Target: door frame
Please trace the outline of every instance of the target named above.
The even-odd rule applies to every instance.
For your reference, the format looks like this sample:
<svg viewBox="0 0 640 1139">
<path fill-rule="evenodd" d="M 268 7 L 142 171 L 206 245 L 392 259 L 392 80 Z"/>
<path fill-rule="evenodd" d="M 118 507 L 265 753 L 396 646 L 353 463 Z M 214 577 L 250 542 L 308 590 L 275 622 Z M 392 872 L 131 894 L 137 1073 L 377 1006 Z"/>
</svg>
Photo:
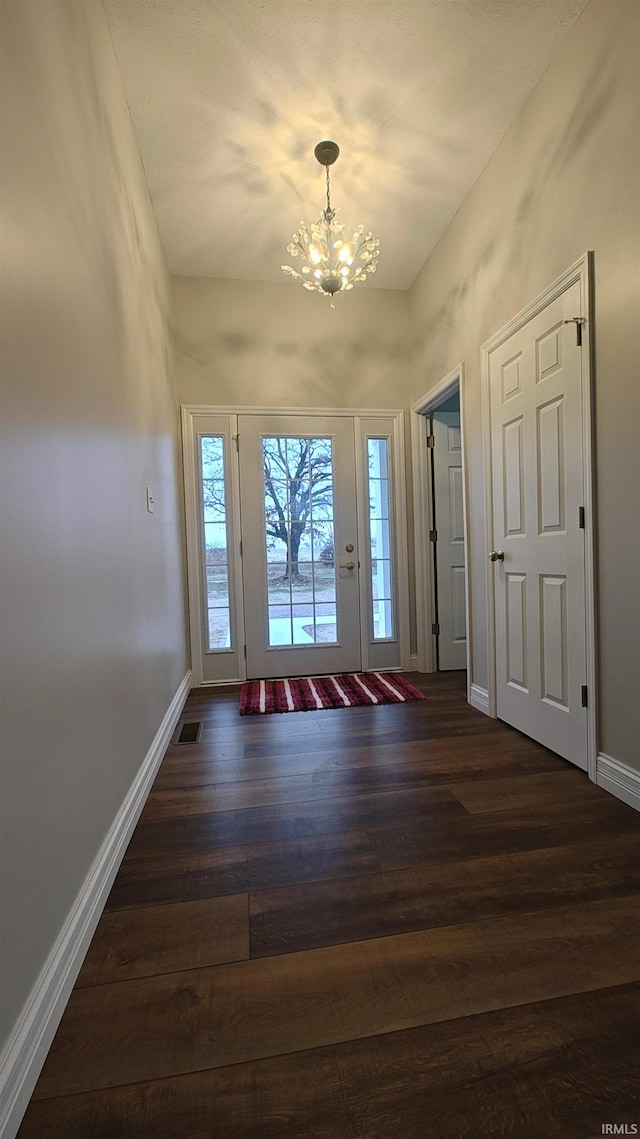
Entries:
<svg viewBox="0 0 640 1139">
<path fill-rule="evenodd" d="M 197 472 L 194 461 L 196 433 L 194 421 L 199 416 L 228 417 L 232 439 L 237 437 L 237 420 L 240 415 L 265 415 L 299 417 L 346 417 L 354 420 L 356 451 L 356 491 L 359 549 L 363 549 L 366 532 L 365 517 L 367 491 L 362 453 L 364 434 L 362 421 L 391 421 L 391 435 L 393 443 L 393 506 L 395 523 L 398 641 L 401 670 L 410 668 L 409 643 L 409 606 L 406 473 L 404 412 L 400 409 L 324 408 L 185 404 L 181 406 L 183 471 L 184 483 L 186 558 L 192 678 L 192 687 L 203 686 L 202 670 L 203 636 L 200 612 L 200 550 L 197 524 L 198 500 Z M 231 459 L 233 471 L 230 505 L 235 548 L 234 567 L 231 579 L 237 595 L 238 633 L 244 643 L 245 622 L 242 584 L 240 503 L 239 498 L 239 457 L 235 447 Z M 365 590 L 360 588 L 362 670 L 370 668 Z M 239 677 L 208 683 L 207 686 L 231 684 L 246 680 L 246 662 L 240 653 Z"/>
<path fill-rule="evenodd" d="M 581 372 L 583 418 L 582 430 L 583 498 L 585 514 L 585 582 L 586 682 L 589 696 L 587 710 L 587 771 L 590 779 L 596 782 L 597 738 L 597 674 L 595 600 L 595 540 L 593 448 L 593 350 L 594 346 L 593 253 L 588 251 L 532 301 L 483 344 L 481 350 L 481 384 L 485 529 L 485 550 L 494 549 L 493 512 L 493 484 L 490 385 L 490 354 L 575 283 L 580 285 L 580 312 L 575 315 L 583 319 L 582 334 Z M 495 621 L 495 574 L 486 572 L 487 653 L 488 675 L 488 715 L 497 718 L 496 634 Z"/>
<path fill-rule="evenodd" d="M 429 539 L 429 530 L 433 528 L 433 507 L 430 489 L 431 481 L 425 417 L 458 390 L 459 394 L 462 468 L 463 516 L 465 543 L 465 600 L 467 631 L 466 666 L 467 672 L 467 699 L 471 704 L 471 602 L 469 560 L 469 526 L 467 504 L 467 447 L 464 406 L 465 367 L 462 361 L 449 373 L 411 406 L 411 436 L 416 589 L 417 659 L 418 670 L 427 673 L 435 673 L 437 666 L 437 646 L 435 634 L 429 631 L 436 618 L 436 595 L 432 544 Z"/>
</svg>

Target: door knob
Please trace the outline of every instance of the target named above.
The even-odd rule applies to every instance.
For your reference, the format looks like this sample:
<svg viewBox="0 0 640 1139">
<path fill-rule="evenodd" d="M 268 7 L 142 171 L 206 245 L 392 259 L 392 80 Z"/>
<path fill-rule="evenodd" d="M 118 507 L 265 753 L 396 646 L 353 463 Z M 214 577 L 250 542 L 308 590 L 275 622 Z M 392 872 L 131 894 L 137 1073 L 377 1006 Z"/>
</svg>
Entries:
<svg viewBox="0 0 640 1139">
<path fill-rule="evenodd" d="M 338 568 L 345 568 L 349 570 L 355 569 L 354 568 L 355 564 L 353 561 L 349 561 L 346 563 L 341 565 L 340 564 Z"/>
<path fill-rule="evenodd" d="M 504 552 L 501 550 L 496 551 L 492 550 L 488 552 L 488 557 L 491 562 L 504 561 Z"/>
</svg>

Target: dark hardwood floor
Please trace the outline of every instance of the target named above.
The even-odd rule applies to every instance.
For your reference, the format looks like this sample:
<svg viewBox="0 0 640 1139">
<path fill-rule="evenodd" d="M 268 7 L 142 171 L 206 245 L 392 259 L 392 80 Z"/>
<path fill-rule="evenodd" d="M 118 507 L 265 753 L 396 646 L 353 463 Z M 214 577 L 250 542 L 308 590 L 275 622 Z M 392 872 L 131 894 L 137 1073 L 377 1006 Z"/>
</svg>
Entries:
<svg viewBox="0 0 640 1139">
<path fill-rule="evenodd" d="M 427 701 L 400 706 L 239 718 L 236 694 L 194 690 L 180 722 L 204 721 L 199 743 L 170 746 L 127 852 L 19 1134 L 20 1139 L 492 1139 L 596 1139 L 605 1124 L 640 1124 L 640 820 L 637 813 L 589 782 L 583 773 L 507 726 L 483 716 L 466 705 L 462 673 L 411 677 L 427 693 Z"/>
</svg>

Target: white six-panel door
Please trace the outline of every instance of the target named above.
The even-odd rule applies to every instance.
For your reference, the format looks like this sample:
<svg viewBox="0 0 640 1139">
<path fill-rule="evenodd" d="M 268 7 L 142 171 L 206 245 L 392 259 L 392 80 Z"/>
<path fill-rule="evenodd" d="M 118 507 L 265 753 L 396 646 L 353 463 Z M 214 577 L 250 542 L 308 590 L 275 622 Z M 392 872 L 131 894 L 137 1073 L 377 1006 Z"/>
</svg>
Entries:
<svg viewBox="0 0 640 1139">
<path fill-rule="evenodd" d="M 565 323 L 581 312 L 580 285 L 575 283 L 489 354 L 493 501 L 493 563 L 489 571 L 495 575 L 496 688 L 497 715 L 584 769 L 587 765 L 587 717 L 581 694 L 586 681 L 585 544 L 580 512 L 583 505 L 583 423 L 581 353 L 574 323 Z"/>
</svg>

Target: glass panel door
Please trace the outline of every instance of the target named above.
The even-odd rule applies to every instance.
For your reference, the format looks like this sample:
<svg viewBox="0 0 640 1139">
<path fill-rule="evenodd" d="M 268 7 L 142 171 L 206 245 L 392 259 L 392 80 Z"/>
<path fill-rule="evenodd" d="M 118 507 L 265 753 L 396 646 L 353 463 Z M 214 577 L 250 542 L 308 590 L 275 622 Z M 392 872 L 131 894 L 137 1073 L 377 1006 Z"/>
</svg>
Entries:
<svg viewBox="0 0 640 1139">
<path fill-rule="evenodd" d="M 339 417 L 239 416 L 242 529 L 248 677 L 310 675 L 341 671 L 355 671 L 360 668 L 359 577 L 357 553 L 354 428 L 351 420 Z"/>
<path fill-rule="evenodd" d="M 273 647 L 316 643 L 337 644 L 337 589 L 334 548 L 333 497 L 333 439 L 329 437 L 283 436 L 267 436 L 262 438 L 262 459 L 264 474 L 264 522 L 268 607 L 268 646 Z"/>
</svg>

